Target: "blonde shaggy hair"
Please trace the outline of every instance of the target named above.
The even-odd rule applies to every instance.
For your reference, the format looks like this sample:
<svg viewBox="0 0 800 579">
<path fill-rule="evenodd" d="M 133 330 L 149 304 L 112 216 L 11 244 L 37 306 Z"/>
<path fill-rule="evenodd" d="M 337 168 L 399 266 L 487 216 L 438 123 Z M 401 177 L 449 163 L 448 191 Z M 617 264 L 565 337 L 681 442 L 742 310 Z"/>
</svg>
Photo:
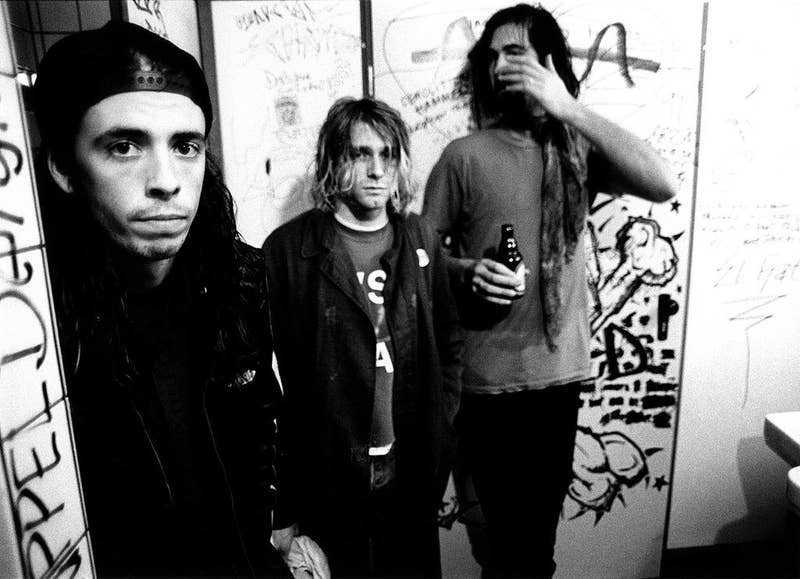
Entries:
<svg viewBox="0 0 800 579">
<path fill-rule="evenodd" d="M 382 101 L 372 98 L 356 99 L 352 97 L 346 97 L 336 101 L 331 107 L 323 124 L 318 139 L 315 162 L 315 178 L 311 188 L 311 194 L 316 207 L 326 211 L 333 211 L 336 206 L 336 200 L 354 187 L 353 167 L 354 163 L 351 130 L 356 123 L 363 122 L 375 130 L 390 147 L 392 159 L 396 162 L 397 186 L 391 195 L 388 209 L 399 214 L 406 214 L 414 197 L 414 188 L 412 184 L 408 129 L 397 111 Z"/>
</svg>

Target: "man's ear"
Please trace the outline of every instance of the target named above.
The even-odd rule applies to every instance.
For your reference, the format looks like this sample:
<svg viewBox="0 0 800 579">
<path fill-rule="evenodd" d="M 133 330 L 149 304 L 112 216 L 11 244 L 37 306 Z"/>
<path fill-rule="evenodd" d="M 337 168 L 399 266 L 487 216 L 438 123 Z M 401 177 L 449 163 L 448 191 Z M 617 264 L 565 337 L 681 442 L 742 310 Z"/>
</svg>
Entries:
<svg viewBox="0 0 800 579">
<path fill-rule="evenodd" d="M 74 190 L 71 177 L 62 171 L 52 152 L 47 152 L 47 163 L 48 169 L 53 179 L 60 189 L 66 193 L 72 193 Z"/>
</svg>

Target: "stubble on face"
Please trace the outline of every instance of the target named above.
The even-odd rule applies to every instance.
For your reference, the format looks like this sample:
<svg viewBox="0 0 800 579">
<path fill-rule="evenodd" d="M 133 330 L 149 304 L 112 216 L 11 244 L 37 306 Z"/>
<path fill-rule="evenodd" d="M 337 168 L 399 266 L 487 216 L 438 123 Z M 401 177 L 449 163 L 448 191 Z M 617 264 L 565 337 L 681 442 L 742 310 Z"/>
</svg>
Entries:
<svg viewBox="0 0 800 579">
<path fill-rule="evenodd" d="M 201 110 L 187 97 L 170 93 L 130 92 L 109 96 L 86 111 L 79 128 L 75 148 L 76 169 L 74 175 L 76 191 L 83 196 L 94 219 L 111 241 L 116 253 L 126 264 L 142 270 L 162 269 L 165 261 L 168 270 L 187 238 L 198 208 L 205 172 L 205 122 Z"/>
</svg>

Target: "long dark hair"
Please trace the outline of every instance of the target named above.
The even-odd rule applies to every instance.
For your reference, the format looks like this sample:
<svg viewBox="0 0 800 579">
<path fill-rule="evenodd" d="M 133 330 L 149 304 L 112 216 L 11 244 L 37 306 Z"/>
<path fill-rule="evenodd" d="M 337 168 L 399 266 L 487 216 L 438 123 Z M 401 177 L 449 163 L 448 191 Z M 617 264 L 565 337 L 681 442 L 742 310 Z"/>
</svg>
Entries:
<svg viewBox="0 0 800 579">
<path fill-rule="evenodd" d="M 107 235 L 91 216 L 85 197 L 80 191 L 65 194 L 53 180 L 46 166 L 45 154 L 41 153 L 37 160 L 37 178 L 49 268 L 57 310 L 65 368 L 69 375 L 77 370 L 86 347 L 91 344 L 92 356 L 98 356 L 94 348 L 101 347 L 118 373 L 130 370 L 127 336 L 128 325 L 126 312 L 127 292 L 115 263 L 113 246 Z M 203 321 L 213 341 L 213 349 L 218 354 L 242 346 L 254 347 L 253 338 L 245 329 L 246 296 L 242 289 L 244 278 L 243 263 L 257 259 L 240 239 L 236 227 L 234 203 L 230 192 L 224 184 L 219 167 L 211 156 L 207 154 L 204 178 L 198 209 L 189 234 L 175 262 L 186 275 L 190 301 L 202 296 L 207 316 Z M 229 356 L 213 356 L 223 366 L 211 369 L 215 375 L 227 375 L 234 370 L 229 365 Z"/>
<path fill-rule="evenodd" d="M 498 117 L 500 113 L 498 100 L 491 82 L 491 65 L 493 58 L 490 48 L 495 31 L 502 26 L 508 24 L 519 25 L 528 31 L 528 37 L 541 62 L 544 66 L 546 55 L 552 55 L 553 63 L 557 73 L 563 81 L 569 93 L 576 97 L 579 93 L 579 83 L 573 71 L 571 61 L 572 55 L 562 30 L 550 12 L 538 5 L 520 4 L 502 9 L 489 18 L 481 36 L 469 53 L 467 61 L 456 81 L 457 92 L 469 98 L 473 121 L 478 128 L 483 127 Z"/>
</svg>

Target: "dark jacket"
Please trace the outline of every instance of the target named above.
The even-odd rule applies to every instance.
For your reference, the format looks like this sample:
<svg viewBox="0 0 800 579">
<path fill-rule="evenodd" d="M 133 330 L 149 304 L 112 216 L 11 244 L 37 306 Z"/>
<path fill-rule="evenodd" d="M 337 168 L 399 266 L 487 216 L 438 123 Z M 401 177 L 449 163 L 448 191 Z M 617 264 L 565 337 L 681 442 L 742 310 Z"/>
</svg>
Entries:
<svg viewBox="0 0 800 579">
<path fill-rule="evenodd" d="M 272 333 L 284 394 L 284 412 L 279 420 L 278 474 L 280 482 L 274 525 L 276 529 L 298 522 L 300 531 L 318 541 L 329 557 L 333 574 L 355 569 L 343 560 L 363 557 L 369 523 L 369 472 L 368 451 L 375 383 L 376 337 L 367 302 L 346 249 L 338 235 L 332 214 L 313 209 L 277 229 L 264 243 Z M 460 358 L 462 345 L 445 265 L 435 232 L 416 215 L 391 217 L 395 237 L 392 248 L 380 259 L 387 276 L 383 297 L 394 355 L 393 409 L 398 488 L 410 526 L 421 534 L 436 532 L 436 515 L 450 465 L 454 441 L 451 423 L 460 397 Z"/>
<path fill-rule="evenodd" d="M 177 348 L 186 348 L 176 362 L 168 354 L 162 364 L 175 373 L 186 372 L 188 389 L 178 402 L 162 400 L 165 412 L 143 393 L 154 385 L 152 373 L 141 369 L 148 350 L 157 355 L 161 345 L 146 331 L 129 333 L 124 345 L 129 363 L 120 365 L 102 338 L 79 341 L 63 329 L 69 327 L 69 312 L 61 312 L 66 373 L 77 453 L 97 571 L 102 575 L 236 574 L 240 576 L 281 574 L 280 564 L 269 544 L 271 507 L 274 501 L 275 418 L 281 393 L 271 368 L 271 350 L 266 313 L 263 263 L 257 250 L 242 245 L 241 282 L 247 343 L 217 348 L 218 329 L 208 309 L 209 295 L 204 287 L 192 287 L 188 275 L 182 277 L 179 261 L 163 285 L 164 315 L 152 316 L 158 324 L 162 317 L 175 326 Z M 176 422 L 167 417 L 173 407 L 184 416 L 177 423 L 197 453 L 189 470 L 179 460 L 169 460 Z M 203 497 L 200 508 L 191 500 L 181 502 L 176 480 L 181 480 L 187 497 Z"/>
</svg>

